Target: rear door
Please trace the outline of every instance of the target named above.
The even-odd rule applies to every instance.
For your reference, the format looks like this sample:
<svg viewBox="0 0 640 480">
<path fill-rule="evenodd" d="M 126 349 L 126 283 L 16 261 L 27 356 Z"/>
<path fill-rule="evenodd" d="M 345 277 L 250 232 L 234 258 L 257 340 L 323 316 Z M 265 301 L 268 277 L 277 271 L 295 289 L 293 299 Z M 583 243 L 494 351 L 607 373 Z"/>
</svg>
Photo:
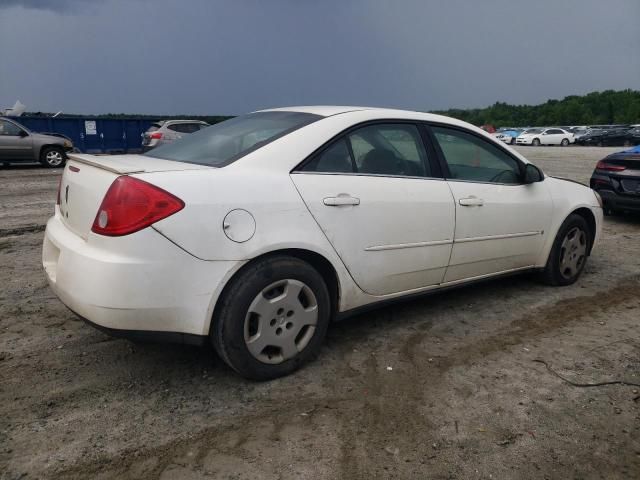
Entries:
<svg viewBox="0 0 640 480">
<path fill-rule="evenodd" d="M 432 146 L 424 146 L 420 127 L 410 123 L 385 122 L 372 124 L 353 129 L 338 137 L 314 155 L 292 173 L 291 177 L 309 210 L 362 290 L 375 296 L 410 290 L 441 283 L 450 257 L 454 230 L 454 202 L 449 188 L 441 176 Z"/>
<path fill-rule="evenodd" d="M 456 219 L 454 242 L 451 258 L 444 281 L 451 282 L 535 265 L 547 234 L 552 210 L 551 197 L 543 182 L 528 184 L 522 184 L 523 163 L 498 146 L 477 134 L 461 129 L 434 125 L 431 129 L 439 149 L 446 178 L 455 199 Z"/>
</svg>

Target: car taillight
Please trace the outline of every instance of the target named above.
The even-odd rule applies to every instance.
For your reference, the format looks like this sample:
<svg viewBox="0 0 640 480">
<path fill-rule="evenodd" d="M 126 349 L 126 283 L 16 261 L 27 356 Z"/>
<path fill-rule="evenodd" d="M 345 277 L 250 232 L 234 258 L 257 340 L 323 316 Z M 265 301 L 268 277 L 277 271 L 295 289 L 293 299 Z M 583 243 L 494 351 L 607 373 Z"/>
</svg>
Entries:
<svg viewBox="0 0 640 480">
<path fill-rule="evenodd" d="M 120 176 L 110 186 L 99 208 L 92 227 L 92 232 L 107 236 L 121 236 L 130 234 L 145 228 L 179 211 L 184 208 L 184 202 L 180 199 L 160 188 L 141 180 L 127 176 Z"/>
<path fill-rule="evenodd" d="M 602 160 L 597 163 L 596 168 L 597 169 L 607 171 L 612 171 L 616 172 L 620 171 L 624 171 L 626 168 L 625 166 L 610 164 L 603 160 Z"/>
<path fill-rule="evenodd" d="M 161 139 L 163 135 L 162 132 L 153 132 L 150 136 L 151 139 Z"/>
<path fill-rule="evenodd" d="M 60 205 L 61 201 L 61 192 L 62 176 L 64 175 L 61 175 L 59 181 L 57 192 L 56 203 L 56 205 Z"/>
</svg>

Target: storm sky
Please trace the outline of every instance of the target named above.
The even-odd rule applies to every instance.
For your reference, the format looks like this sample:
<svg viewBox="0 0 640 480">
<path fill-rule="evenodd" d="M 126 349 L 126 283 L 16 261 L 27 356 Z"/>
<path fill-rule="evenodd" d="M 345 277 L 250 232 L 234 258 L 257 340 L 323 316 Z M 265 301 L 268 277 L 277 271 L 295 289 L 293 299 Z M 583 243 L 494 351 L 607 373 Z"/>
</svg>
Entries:
<svg viewBox="0 0 640 480">
<path fill-rule="evenodd" d="M 388 106 L 418 110 L 479 107 L 499 101 L 534 104 L 549 99 L 607 89 L 640 88 L 640 0 L 321 0 L 0 0 L 0 108 L 11 106 L 18 98 L 32 111 L 63 111 L 71 113 L 234 114 L 275 106 L 325 104 Z"/>
</svg>

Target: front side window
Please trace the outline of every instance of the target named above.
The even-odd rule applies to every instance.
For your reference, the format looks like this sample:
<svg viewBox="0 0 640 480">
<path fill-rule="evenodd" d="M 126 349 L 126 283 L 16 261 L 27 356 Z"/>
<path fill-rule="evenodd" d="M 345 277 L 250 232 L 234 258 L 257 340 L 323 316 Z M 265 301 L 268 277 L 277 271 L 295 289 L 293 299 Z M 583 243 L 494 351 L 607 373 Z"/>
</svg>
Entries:
<svg viewBox="0 0 640 480">
<path fill-rule="evenodd" d="M 4 120 L 0 120 L 0 136 L 17 136 L 20 134 L 21 130 L 19 127 L 12 123 Z"/>
<path fill-rule="evenodd" d="M 275 140 L 324 117 L 308 113 L 281 111 L 271 111 L 267 112 L 258 112 L 234 118 L 211 126 L 168 144 L 155 148 L 144 155 L 168 160 L 218 167 L 223 167 Z"/>
<path fill-rule="evenodd" d="M 449 178 L 459 180 L 490 183 L 515 184 L 521 183 L 521 172 L 519 162 L 503 151 L 480 137 L 454 129 L 439 127 L 431 127 L 441 149 L 450 172 Z"/>
<path fill-rule="evenodd" d="M 303 166 L 302 170 L 329 173 L 354 173 L 375 175 L 425 177 L 431 176 L 431 172 L 427 161 L 427 157 L 418 128 L 414 125 L 408 124 L 373 124 L 353 131 L 341 137 Z"/>
</svg>

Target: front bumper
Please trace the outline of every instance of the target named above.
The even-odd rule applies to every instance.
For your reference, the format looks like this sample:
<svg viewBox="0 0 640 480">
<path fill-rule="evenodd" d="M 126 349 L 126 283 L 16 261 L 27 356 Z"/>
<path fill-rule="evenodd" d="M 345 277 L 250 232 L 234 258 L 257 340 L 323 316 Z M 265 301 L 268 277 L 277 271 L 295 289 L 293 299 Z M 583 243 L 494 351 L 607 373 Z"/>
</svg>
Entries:
<svg viewBox="0 0 640 480">
<path fill-rule="evenodd" d="M 208 334 L 214 303 L 224 284 L 238 266 L 238 261 L 206 261 L 195 258 L 178 247 L 152 228 L 148 228 L 127 236 L 119 237 L 106 237 L 90 233 L 86 241 L 66 228 L 61 220 L 56 206 L 56 215 L 48 221 L 44 239 L 42 261 L 51 288 L 65 305 L 82 318 L 102 329 L 121 336 L 144 337 L 148 334 L 162 332 L 164 337 L 173 337 L 178 341 L 186 335 L 204 336 Z"/>
</svg>

